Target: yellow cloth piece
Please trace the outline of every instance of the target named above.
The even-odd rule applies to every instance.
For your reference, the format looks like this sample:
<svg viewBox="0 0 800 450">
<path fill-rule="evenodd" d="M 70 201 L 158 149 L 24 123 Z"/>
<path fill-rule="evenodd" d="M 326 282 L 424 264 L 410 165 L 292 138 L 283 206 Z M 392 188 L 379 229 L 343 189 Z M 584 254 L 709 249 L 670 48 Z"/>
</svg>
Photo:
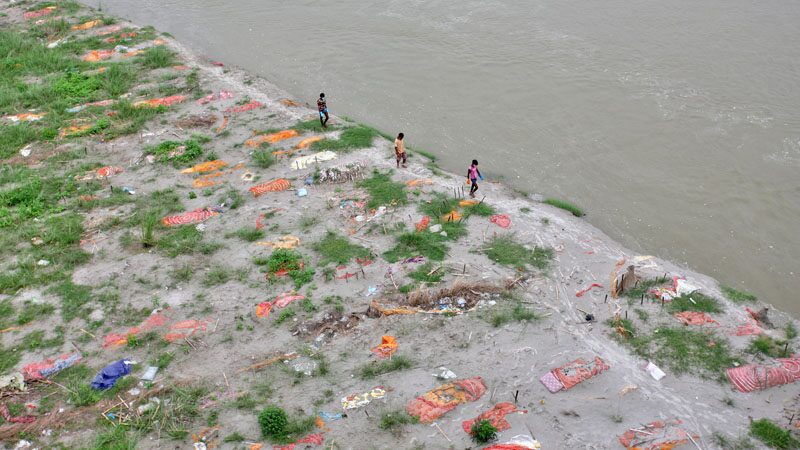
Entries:
<svg viewBox="0 0 800 450">
<path fill-rule="evenodd" d="M 75 31 L 82 30 L 87 30 L 92 28 L 100 24 L 102 22 L 99 20 L 92 20 L 81 24 L 72 26 L 71 30 Z"/>
<path fill-rule="evenodd" d="M 256 245 L 273 247 L 271 248 L 275 249 L 292 249 L 300 245 L 301 241 L 298 237 L 290 235 L 286 235 L 279 238 L 274 241 L 262 241 L 256 242 Z"/>
<path fill-rule="evenodd" d="M 303 156 L 297 158 L 292 162 L 291 167 L 292 170 L 301 170 L 307 168 L 310 164 L 320 162 L 336 159 L 337 157 L 336 153 L 329 151 L 323 151 L 311 155 Z"/>
<path fill-rule="evenodd" d="M 325 138 L 322 136 L 312 136 L 302 140 L 297 144 L 296 148 L 299 149 L 307 148 L 307 147 L 315 142 L 323 140 Z"/>
<path fill-rule="evenodd" d="M 220 169 L 227 166 L 227 163 L 221 160 L 214 160 L 201 163 L 187 169 L 181 170 L 181 173 L 187 174 L 192 173 L 202 173 L 209 172 Z"/>
</svg>

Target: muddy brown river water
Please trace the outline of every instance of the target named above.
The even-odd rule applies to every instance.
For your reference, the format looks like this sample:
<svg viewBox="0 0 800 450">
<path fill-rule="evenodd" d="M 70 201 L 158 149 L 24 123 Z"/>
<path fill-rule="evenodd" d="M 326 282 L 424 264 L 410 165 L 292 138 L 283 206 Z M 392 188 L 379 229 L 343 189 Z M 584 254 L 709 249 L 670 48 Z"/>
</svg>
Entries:
<svg viewBox="0 0 800 450">
<path fill-rule="evenodd" d="M 446 168 L 461 174 L 473 157 L 480 160 L 483 173 L 526 191 L 570 200 L 587 210 L 587 220 L 638 252 L 662 256 L 685 264 L 800 316 L 800 155 L 800 3 L 795 1 L 583 0 L 467 0 L 459 2 L 435 0 L 336 0 L 239 0 L 235 1 L 185 0 L 92 0 L 87 3 L 141 24 L 153 24 L 204 55 L 250 70 L 310 103 L 324 90 L 332 113 L 348 116 L 390 132 L 405 131 L 408 144 L 431 150 Z"/>
</svg>

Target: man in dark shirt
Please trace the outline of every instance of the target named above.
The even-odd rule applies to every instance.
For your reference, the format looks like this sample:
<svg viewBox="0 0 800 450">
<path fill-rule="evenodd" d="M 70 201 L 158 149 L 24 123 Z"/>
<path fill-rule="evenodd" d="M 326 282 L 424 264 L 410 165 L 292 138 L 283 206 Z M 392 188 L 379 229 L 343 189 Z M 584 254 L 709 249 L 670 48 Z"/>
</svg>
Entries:
<svg viewBox="0 0 800 450">
<path fill-rule="evenodd" d="M 317 102 L 318 109 L 320 117 L 321 126 L 325 129 L 329 116 L 326 101 L 324 93 L 321 93 L 319 98 Z"/>
</svg>

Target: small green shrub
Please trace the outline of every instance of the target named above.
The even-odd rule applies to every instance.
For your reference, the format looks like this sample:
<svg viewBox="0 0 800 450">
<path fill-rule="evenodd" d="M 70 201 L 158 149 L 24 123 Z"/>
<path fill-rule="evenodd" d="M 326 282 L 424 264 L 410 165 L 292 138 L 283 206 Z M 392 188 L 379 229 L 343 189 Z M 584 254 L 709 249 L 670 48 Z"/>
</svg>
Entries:
<svg viewBox="0 0 800 450">
<path fill-rule="evenodd" d="M 754 303 L 759 299 L 755 295 L 744 291 L 738 290 L 732 287 L 723 285 L 720 287 L 723 294 L 729 299 L 735 303 L 741 304 L 742 303 Z"/>
<path fill-rule="evenodd" d="M 284 410 L 276 406 L 268 406 L 259 413 L 258 420 L 262 434 L 264 437 L 278 440 L 285 439 L 288 433 L 288 425 L 289 423 L 288 416 Z"/>
<path fill-rule="evenodd" d="M 275 158 L 269 150 L 255 150 L 252 155 L 252 159 L 256 166 L 260 168 L 268 168 L 272 166 L 275 162 Z"/>
<path fill-rule="evenodd" d="M 367 205 L 368 208 L 376 208 L 382 205 L 404 205 L 408 202 L 405 184 L 394 182 L 391 178 L 390 174 L 381 173 L 375 170 L 371 178 L 365 179 L 358 183 L 359 187 L 366 189 L 370 196 Z"/>
<path fill-rule="evenodd" d="M 500 264 L 515 267 L 519 269 L 524 269 L 529 264 L 539 269 L 545 269 L 549 265 L 549 261 L 553 258 L 553 250 L 549 248 L 545 248 L 536 246 L 531 250 L 519 243 L 511 236 L 497 236 L 492 239 L 484 249 L 484 253 L 492 260 Z"/>
<path fill-rule="evenodd" d="M 320 254 L 323 258 L 321 264 L 333 263 L 341 265 L 346 264 L 351 260 L 356 258 L 365 259 L 371 256 L 370 250 L 359 245 L 351 243 L 347 238 L 339 235 L 329 230 L 321 240 L 313 244 L 312 248 Z"/>
<path fill-rule="evenodd" d="M 470 433 L 475 441 L 480 444 L 484 444 L 492 441 L 496 439 L 498 430 L 489 420 L 484 419 L 474 422 L 471 428 Z"/>
</svg>

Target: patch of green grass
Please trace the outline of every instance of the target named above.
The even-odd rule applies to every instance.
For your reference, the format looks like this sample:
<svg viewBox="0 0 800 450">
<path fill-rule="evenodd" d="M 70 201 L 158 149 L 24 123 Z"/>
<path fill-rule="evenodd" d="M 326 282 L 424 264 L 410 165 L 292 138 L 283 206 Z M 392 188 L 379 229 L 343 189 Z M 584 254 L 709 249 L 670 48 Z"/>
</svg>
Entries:
<svg viewBox="0 0 800 450">
<path fill-rule="evenodd" d="M 298 225 L 302 231 L 306 231 L 314 226 L 319 223 L 319 217 L 315 215 L 307 215 L 309 216 L 304 216 L 299 219 Z"/>
<path fill-rule="evenodd" d="M 191 265 L 185 264 L 170 271 L 170 275 L 174 281 L 179 282 L 187 282 L 191 280 L 194 274 L 194 269 Z"/>
<path fill-rule="evenodd" d="M 717 313 L 722 312 L 722 308 L 719 302 L 715 299 L 699 293 L 693 293 L 674 298 L 668 305 L 668 310 L 673 313 L 688 311 L 697 311 L 711 313 Z"/>
<path fill-rule="evenodd" d="M 56 327 L 55 331 L 56 335 L 52 338 L 45 338 L 45 331 L 39 330 L 29 333 L 22 338 L 20 345 L 21 347 L 29 351 L 33 351 L 39 349 L 43 349 L 57 347 L 59 348 L 63 346 L 64 342 L 64 332 L 62 327 Z"/>
<path fill-rule="evenodd" d="M 263 409 L 258 415 L 258 422 L 263 436 L 275 443 L 284 444 L 301 437 L 313 429 L 315 421 L 315 417 L 293 418 L 290 419 L 288 415 L 282 408 L 271 405 Z"/>
<path fill-rule="evenodd" d="M 663 368 L 667 368 L 677 375 L 686 374 L 693 374 L 702 378 L 720 381 L 725 379 L 724 370 L 742 361 L 734 356 L 726 339 L 716 334 L 693 330 L 686 327 L 674 328 L 659 328 L 650 335 L 638 331 L 630 320 L 622 319 L 622 325 L 629 335 L 624 338 L 615 332 L 613 336 L 627 345 L 639 356 L 653 361 Z M 613 322 L 609 320 L 609 325 L 613 327 Z"/>
<path fill-rule="evenodd" d="M 790 341 L 797 337 L 798 335 L 798 331 L 795 326 L 793 322 L 792 323 L 791 321 L 786 324 L 784 329 L 785 331 L 785 335 L 786 339 Z"/>
<path fill-rule="evenodd" d="M 217 265 L 215 265 L 206 273 L 201 284 L 205 287 L 210 287 L 226 283 L 231 279 L 231 271 L 225 267 Z"/>
<path fill-rule="evenodd" d="M 781 449 L 793 449 L 800 448 L 800 441 L 791 436 L 791 432 L 775 424 L 768 419 L 764 418 L 755 420 L 750 423 L 750 434 L 760 440 L 766 445 L 772 448 Z"/>
<path fill-rule="evenodd" d="M 244 227 L 246 228 L 241 228 L 232 233 L 227 234 L 226 237 L 236 237 L 242 240 L 249 242 L 254 242 L 264 237 L 264 231 L 259 229 Z"/>
<path fill-rule="evenodd" d="M 188 437 L 197 419 L 201 413 L 199 408 L 200 400 L 207 394 L 207 390 L 201 386 L 188 386 L 186 387 L 172 387 L 168 394 L 159 396 L 162 402 L 160 407 L 150 408 L 142 414 L 132 418 L 128 425 L 130 429 L 145 434 L 157 430 L 174 440 L 182 440 Z"/>
<path fill-rule="evenodd" d="M 61 298 L 61 313 L 62 317 L 65 322 L 70 322 L 75 318 L 79 316 L 85 316 L 88 312 L 85 306 L 92 301 L 92 289 L 90 286 L 78 285 L 70 281 L 65 281 L 48 289 L 48 292 L 57 295 Z"/>
<path fill-rule="evenodd" d="M 21 357 L 21 352 L 14 348 L 6 348 L 0 345 L 0 373 L 8 374 L 16 365 L 20 361 Z"/>
<path fill-rule="evenodd" d="M 364 188 L 369 193 L 370 197 L 367 203 L 367 208 L 376 208 L 382 205 L 392 205 L 399 206 L 407 204 L 408 201 L 404 183 L 393 182 L 389 173 L 381 173 L 376 170 L 373 173 L 372 177 L 359 182 L 358 186 Z"/>
<path fill-rule="evenodd" d="M 110 64 L 103 73 L 98 76 L 103 90 L 108 98 L 115 98 L 128 92 L 136 82 L 138 75 L 136 71 L 129 65 L 125 64 Z"/>
<path fill-rule="evenodd" d="M 236 399 L 231 403 L 236 409 L 245 410 L 251 410 L 255 408 L 258 402 L 247 393 L 237 396 Z"/>
<path fill-rule="evenodd" d="M 637 315 L 640 321 L 643 322 L 647 322 L 649 319 L 649 314 L 648 312 L 638 308 L 637 307 L 634 311 Z"/>
<path fill-rule="evenodd" d="M 19 325 L 24 325 L 29 323 L 36 319 L 41 319 L 47 317 L 55 311 L 55 307 L 53 305 L 46 303 L 35 303 L 30 301 L 26 301 L 21 312 L 17 318 L 16 323 Z"/>
<path fill-rule="evenodd" d="M 227 435 L 224 439 L 223 437 L 223 442 L 226 443 L 242 442 L 246 440 L 244 436 L 237 432 Z"/>
<path fill-rule="evenodd" d="M 167 367 L 171 363 L 174 358 L 174 354 L 170 352 L 159 353 L 155 358 L 150 359 L 150 364 L 153 366 L 159 367 L 159 369 L 163 369 Z"/>
<path fill-rule="evenodd" d="M 479 202 L 478 204 L 461 207 L 459 205 L 460 200 L 450 197 L 446 193 L 435 192 L 430 201 L 420 203 L 420 212 L 431 217 L 435 223 L 442 223 L 442 217 L 454 210 L 457 211 L 463 209 L 462 213 L 464 220 L 468 219 L 471 215 L 485 216 L 489 216 L 496 213 L 494 208 L 484 202 Z"/>
<path fill-rule="evenodd" d="M 102 88 L 102 82 L 98 77 L 85 75 L 79 72 L 68 72 L 52 83 L 51 87 L 55 93 L 65 101 L 71 103 L 80 103 L 95 100 L 95 93 Z"/>
<path fill-rule="evenodd" d="M 544 248 L 536 246 L 531 250 L 519 243 L 511 236 L 496 236 L 484 247 L 483 251 L 489 259 L 503 265 L 514 267 L 518 269 L 523 269 L 528 265 L 542 270 L 547 268 L 551 259 L 553 258 L 553 250 L 549 248 Z"/>
<path fill-rule="evenodd" d="M 738 304 L 745 303 L 755 303 L 758 299 L 756 295 L 730 287 L 731 286 L 721 285 L 720 288 L 722 292 L 727 298 L 733 302 Z"/>
<path fill-rule="evenodd" d="M 392 372 L 404 370 L 408 369 L 412 367 L 412 360 L 406 356 L 400 355 L 396 355 L 390 359 L 379 361 L 374 361 L 364 365 L 359 368 L 359 375 L 361 378 L 368 379 L 374 378 L 380 375 Z"/>
<path fill-rule="evenodd" d="M 103 431 L 97 434 L 90 448 L 85 450 L 136 450 L 137 446 L 137 440 L 134 434 L 127 431 L 126 427 L 111 427 L 102 429 Z"/>
<path fill-rule="evenodd" d="M 745 436 L 738 437 L 735 441 L 723 434 L 717 431 L 712 434 L 712 441 L 720 448 L 726 450 L 756 450 L 755 446 L 751 440 Z"/>
<path fill-rule="evenodd" d="M 338 139 L 324 139 L 313 143 L 311 147 L 316 151 L 324 151 L 328 150 L 343 153 L 359 149 L 368 148 L 372 147 L 374 138 L 379 134 L 375 129 L 363 125 L 359 125 L 354 127 L 348 128 L 342 131 Z"/>
<path fill-rule="evenodd" d="M 328 128 L 324 129 L 322 127 L 319 120 L 315 118 L 305 121 L 301 121 L 294 124 L 291 128 L 296 130 L 300 132 L 307 131 L 318 132 L 329 131 L 337 128 L 334 126 L 329 124 Z M 274 131 L 279 131 L 278 129 Z"/>
<path fill-rule="evenodd" d="M 177 227 L 172 227 L 165 231 L 156 241 L 156 248 L 168 256 L 173 258 L 182 254 L 191 254 L 197 252 L 204 254 L 211 254 L 222 246 L 216 243 L 203 243 L 203 234 L 191 225 Z"/>
<path fill-rule="evenodd" d="M 285 321 L 295 316 L 297 312 L 291 307 L 286 307 L 281 310 L 274 322 L 276 325 L 280 325 Z"/>
<path fill-rule="evenodd" d="M 383 430 L 391 430 L 401 428 L 406 425 L 418 423 L 419 419 L 416 417 L 411 416 L 403 410 L 399 410 L 395 411 L 391 411 L 383 412 L 380 417 L 379 428 Z"/>
<path fill-rule="evenodd" d="M 358 258 L 365 259 L 371 257 L 371 251 L 367 248 L 352 243 L 345 237 L 339 235 L 329 230 L 322 239 L 312 245 L 312 248 L 319 253 L 322 258 L 321 264 L 335 263 L 341 265 L 346 264 L 351 260 Z"/>
<path fill-rule="evenodd" d="M 419 282 L 434 283 L 438 283 L 445 275 L 443 266 L 434 267 L 432 263 L 429 262 L 422 265 L 415 270 L 409 273 L 408 276 L 412 279 Z"/>
<path fill-rule="evenodd" d="M 483 317 L 488 319 L 489 323 L 494 327 L 500 327 L 508 323 L 515 322 L 531 322 L 539 319 L 539 316 L 531 309 L 525 307 L 521 301 L 517 301 L 513 307 L 509 309 L 508 307 L 500 306 L 491 309 L 488 315 Z"/>
<path fill-rule="evenodd" d="M 165 141 L 153 147 L 149 147 L 145 149 L 145 154 L 152 154 L 157 158 L 159 162 L 165 163 L 170 162 L 176 167 L 184 167 L 195 161 L 202 156 L 204 150 L 196 140 L 187 140 L 182 143 L 178 141 Z"/>
<path fill-rule="evenodd" d="M 151 69 L 155 69 L 173 66 L 176 64 L 176 57 L 175 52 L 163 45 L 157 45 L 147 49 L 141 54 L 137 56 L 139 63 L 145 67 Z"/>
<path fill-rule="evenodd" d="M 573 204 L 567 201 L 550 198 L 548 198 L 543 201 L 543 203 L 559 208 L 563 209 L 573 214 L 574 216 L 579 217 L 583 216 L 584 212 L 580 208 Z"/>
<path fill-rule="evenodd" d="M 747 348 L 747 352 L 756 355 L 764 355 L 773 358 L 786 358 L 791 356 L 794 352 L 792 348 L 788 346 L 786 341 L 777 340 L 762 334 L 753 338 Z"/>
<path fill-rule="evenodd" d="M 384 258 L 390 262 L 395 262 L 403 258 L 409 258 L 419 255 L 423 255 L 432 260 L 439 261 L 443 261 L 449 249 L 444 240 L 439 234 L 427 232 L 408 232 L 398 236 L 394 247 L 383 254 Z"/>
<path fill-rule="evenodd" d="M 272 155 L 271 151 L 267 150 L 260 149 L 253 152 L 251 156 L 254 164 L 258 167 L 264 169 L 271 167 L 276 161 L 275 157 Z"/>
</svg>

